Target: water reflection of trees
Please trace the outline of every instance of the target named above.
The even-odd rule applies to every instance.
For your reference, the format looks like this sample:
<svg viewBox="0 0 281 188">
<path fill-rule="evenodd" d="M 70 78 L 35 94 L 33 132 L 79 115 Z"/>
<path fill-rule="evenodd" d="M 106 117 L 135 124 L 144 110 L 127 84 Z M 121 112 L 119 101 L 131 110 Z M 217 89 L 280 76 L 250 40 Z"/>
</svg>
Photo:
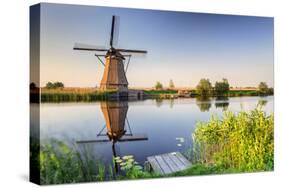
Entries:
<svg viewBox="0 0 281 188">
<path fill-rule="evenodd" d="M 163 104 L 163 99 L 157 98 L 156 99 L 156 105 L 157 107 L 161 107 Z"/>
<path fill-rule="evenodd" d="M 170 108 L 173 108 L 174 104 L 174 99 L 170 99 Z"/>
<path fill-rule="evenodd" d="M 264 97 L 260 98 L 260 100 L 258 102 L 258 106 L 266 106 L 266 105 L 268 102 L 269 101 L 265 98 Z"/>
<path fill-rule="evenodd" d="M 227 110 L 229 105 L 229 101 L 228 97 L 217 97 L 215 100 L 215 107 L 218 108 L 222 108 L 223 111 L 226 111 Z"/>
<path fill-rule="evenodd" d="M 196 98 L 196 103 L 199 108 L 201 112 L 208 112 L 212 105 L 211 103 L 211 99 L 208 97 L 200 97 Z"/>
</svg>

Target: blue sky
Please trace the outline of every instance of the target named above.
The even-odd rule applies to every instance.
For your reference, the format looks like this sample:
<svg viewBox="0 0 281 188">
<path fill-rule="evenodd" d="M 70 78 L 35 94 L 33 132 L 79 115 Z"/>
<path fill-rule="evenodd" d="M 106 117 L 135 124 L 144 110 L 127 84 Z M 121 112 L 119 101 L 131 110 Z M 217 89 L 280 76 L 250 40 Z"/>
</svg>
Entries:
<svg viewBox="0 0 281 188">
<path fill-rule="evenodd" d="M 152 87 L 157 80 L 167 86 L 171 78 L 177 87 L 195 87 L 201 78 L 209 78 L 212 83 L 223 78 L 227 78 L 232 86 L 257 86 L 259 82 L 264 81 L 273 87 L 273 18 L 192 13 L 150 10 L 130 9 L 72 5 L 42 4 L 41 11 L 41 85 L 49 81 L 61 81 L 70 87 L 94 87 L 99 85 L 103 72 L 103 67 L 95 57 L 93 52 L 79 51 L 72 50 L 74 43 L 78 42 L 95 45 L 108 46 L 112 15 L 117 15 L 120 19 L 118 42 L 116 48 L 144 49 L 149 52 L 144 56 L 134 56 L 131 60 L 127 75 L 130 87 Z"/>
</svg>

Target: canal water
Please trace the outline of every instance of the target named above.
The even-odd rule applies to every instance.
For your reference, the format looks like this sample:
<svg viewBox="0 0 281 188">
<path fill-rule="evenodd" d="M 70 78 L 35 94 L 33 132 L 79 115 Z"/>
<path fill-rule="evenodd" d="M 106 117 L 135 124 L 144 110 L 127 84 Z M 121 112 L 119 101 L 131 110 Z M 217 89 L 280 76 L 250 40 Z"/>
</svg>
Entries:
<svg viewBox="0 0 281 188">
<path fill-rule="evenodd" d="M 143 164 L 148 156 L 177 151 L 184 153 L 190 149 L 192 145 L 192 134 L 198 122 L 208 121 L 212 115 L 221 117 L 226 109 L 233 112 L 248 111 L 254 109 L 258 104 L 262 104 L 263 110 L 268 114 L 273 113 L 273 95 L 266 97 L 234 97 L 219 99 L 213 98 L 206 100 L 199 100 L 194 98 L 167 100 L 152 100 L 121 102 L 102 102 L 80 103 L 42 103 L 40 109 L 40 139 L 42 143 L 51 143 L 51 140 L 58 140 L 63 142 L 71 147 L 84 148 L 94 158 L 107 165 L 112 164 L 112 156 L 118 156 L 133 155 L 138 163 Z"/>
</svg>

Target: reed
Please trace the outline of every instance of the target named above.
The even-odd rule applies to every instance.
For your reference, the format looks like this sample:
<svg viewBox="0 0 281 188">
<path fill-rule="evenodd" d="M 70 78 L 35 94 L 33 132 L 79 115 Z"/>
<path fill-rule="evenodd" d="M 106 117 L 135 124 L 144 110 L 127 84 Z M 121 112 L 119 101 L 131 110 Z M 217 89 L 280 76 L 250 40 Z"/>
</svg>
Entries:
<svg viewBox="0 0 281 188">
<path fill-rule="evenodd" d="M 266 171 L 273 170 L 274 166 L 274 140 L 273 136 L 274 126 L 274 119 L 273 114 L 267 115 L 262 110 L 260 106 L 254 110 L 249 112 L 240 112 L 237 114 L 230 112 L 225 112 L 223 118 L 221 119 L 214 115 L 209 122 L 202 122 L 198 124 L 193 135 L 194 142 L 193 153 L 193 160 L 198 163 L 209 165 L 215 165 L 226 170 L 229 169 L 233 169 L 239 172 L 247 172 Z"/>
<path fill-rule="evenodd" d="M 84 154 L 83 155 L 71 148 L 63 142 L 55 140 L 52 140 L 50 144 L 41 144 L 40 149 L 39 159 L 40 163 L 40 184 L 49 184 L 72 183 L 78 182 L 99 181 L 103 181 L 105 178 L 105 169 L 103 165 L 98 161 L 91 158 Z"/>
<path fill-rule="evenodd" d="M 109 90 L 103 91 L 93 88 L 64 88 L 50 89 L 42 88 L 41 91 L 41 102 L 65 102 L 69 101 L 80 102 L 100 101 L 107 100 L 111 94 L 113 94 L 117 91 L 113 90 Z"/>
<path fill-rule="evenodd" d="M 115 166 L 109 165 L 108 168 L 98 159 L 94 158 L 89 148 L 80 148 L 70 147 L 66 144 L 60 141 L 56 140 L 52 140 L 47 144 L 40 144 L 40 152 L 38 160 L 39 162 L 40 178 L 40 184 L 44 185 L 81 182 L 102 181 L 132 179 L 160 177 L 152 173 L 144 171 L 142 167 L 135 161 L 133 156 L 128 156 L 118 157 L 113 159 L 113 165 L 117 160 L 118 164 L 117 168 L 121 171 L 117 174 L 114 169 Z"/>
</svg>

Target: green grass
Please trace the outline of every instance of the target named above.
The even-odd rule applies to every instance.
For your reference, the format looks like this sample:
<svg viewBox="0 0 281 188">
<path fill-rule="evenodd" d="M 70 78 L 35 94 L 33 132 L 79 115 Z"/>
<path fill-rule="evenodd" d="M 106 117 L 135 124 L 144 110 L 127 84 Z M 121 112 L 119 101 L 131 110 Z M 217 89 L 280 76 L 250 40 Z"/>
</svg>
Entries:
<svg viewBox="0 0 281 188">
<path fill-rule="evenodd" d="M 82 102 L 101 101 L 108 100 L 110 95 L 115 93 L 117 91 L 112 90 L 108 91 L 100 91 L 95 89 L 87 88 L 74 88 L 54 89 L 47 89 L 45 88 L 41 90 L 41 102 L 67 102 L 69 101 Z"/>
<path fill-rule="evenodd" d="M 91 153 L 86 150 L 83 152 L 78 152 L 78 148 L 72 148 L 60 141 L 56 140 L 52 140 L 47 144 L 40 144 L 40 154 L 35 157 L 35 155 L 31 156 L 33 160 L 33 162 L 38 161 L 35 165 L 39 165 L 40 177 L 40 184 L 44 185 L 68 183 L 86 182 L 105 181 L 116 180 L 135 179 L 146 178 L 161 177 L 153 173 L 143 170 L 142 166 L 138 164 L 135 160 L 133 156 L 128 156 L 118 157 L 118 169 L 121 171 L 117 174 L 114 168 L 110 164 L 107 168 L 101 161 L 92 157 Z M 113 164 L 114 164 L 116 159 L 113 159 Z M 34 158 L 38 158 L 35 161 Z"/>
<path fill-rule="evenodd" d="M 237 114 L 230 112 L 225 112 L 222 120 L 217 117 L 212 117 L 210 122 L 199 122 L 193 135 L 194 141 L 193 156 L 193 160 L 198 163 L 210 165 L 208 164 L 219 166 L 225 170 L 230 169 L 235 169 L 235 171 L 244 172 L 266 171 L 273 170 L 274 166 L 274 141 L 273 137 L 274 123 L 273 114 L 267 115 L 259 108 L 249 112 L 240 112 Z"/>
<path fill-rule="evenodd" d="M 144 93 L 148 95 L 153 95 L 168 94 L 177 94 L 177 90 L 144 90 Z"/>
<path fill-rule="evenodd" d="M 100 101 L 104 101 L 109 99 L 112 94 L 116 93 L 116 90 L 103 91 L 95 88 L 63 88 L 53 89 L 41 88 L 41 102 L 83 102 Z M 178 90 L 172 90 L 168 89 L 158 90 L 152 89 L 150 90 L 144 90 L 144 95 L 145 93 L 146 98 L 167 99 L 173 99 L 177 97 Z M 260 92 L 257 90 L 231 90 L 224 96 L 227 97 L 250 96 L 259 96 Z M 200 97 L 196 91 L 197 90 L 190 90 L 190 96 L 193 97 Z M 216 95 L 212 94 L 208 97 L 216 97 Z M 274 93 L 268 93 L 268 95 L 272 95 Z"/>
<path fill-rule="evenodd" d="M 196 164 L 191 167 L 191 168 L 181 171 L 174 173 L 168 176 L 194 176 L 203 175 L 218 174 L 222 174 L 235 173 L 239 172 L 235 169 L 225 169 L 221 167 L 214 165 L 198 164 Z"/>
<path fill-rule="evenodd" d="M 78 152 L 72 149 L 61 141 L 52 140 L 50 144 L 41 144 L 40 149 L 39 159 L 40 167 L 40 184 L 50 184 L 73 183 L 80 182 L 97 181 L 101 181 L 105 180 L 105 170 L 104 166 L 97 161 L 90 157 L 87 153 L 82 155 Z"/>
<path fill-rule="evenodd" d="M 244 96 L 259 96 L 260 94 L 258 90 L 230 90 L 228 94 L 229 97 Z"/>
</svg>

